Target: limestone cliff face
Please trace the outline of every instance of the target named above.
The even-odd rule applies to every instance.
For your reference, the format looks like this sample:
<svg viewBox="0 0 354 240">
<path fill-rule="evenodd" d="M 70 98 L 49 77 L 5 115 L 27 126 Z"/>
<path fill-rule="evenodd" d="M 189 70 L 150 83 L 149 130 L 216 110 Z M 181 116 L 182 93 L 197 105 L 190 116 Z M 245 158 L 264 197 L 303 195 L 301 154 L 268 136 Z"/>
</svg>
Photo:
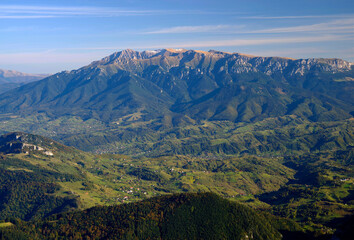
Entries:
<svg viewBox="0 0 354 240">
<path fill-rule="evenodd" d="M 113 65 L 123 70 L 140 72 L 149 66 L 156 65 L 160 66 L 162 70 L 169 71 L 174 67 L 181 66 L 189 67 L 193 69 L 224 71 L 232 73 L 255 72 L 261 72 L 270 75 L 280 72 L 286 72 L 291 75 L 298 74 L 302 75 L 311 70 L 315 70 L 335 73 L 336 72 L 351 70 L 351 63 L 340 59 L 294 59 L 275 57 L 261 57 L 253 56 L 237 53 L 229 53 L 211 50 L 209 52 L 179 49 L 180 50 L 167 49 L 139 52 L 129 49 L 113 54 L 99 61 L 94 62 L 88 67 L 107 66 Z"/>
<path fill-rule="evenodd" d="M 12 133 L 4 135 L 0 137 L 0 153 L 8 154 L 13 153 L 21 153 L 40 152 L 46 155 L 50 156 L 54 155 L 53 152 L 46 148 L 42 146 L 49 143 L 44 143 L 45 140 L 38 136 L 33 135 L 25 133 L 15 132 L 16 133 Z"/>
</svg>

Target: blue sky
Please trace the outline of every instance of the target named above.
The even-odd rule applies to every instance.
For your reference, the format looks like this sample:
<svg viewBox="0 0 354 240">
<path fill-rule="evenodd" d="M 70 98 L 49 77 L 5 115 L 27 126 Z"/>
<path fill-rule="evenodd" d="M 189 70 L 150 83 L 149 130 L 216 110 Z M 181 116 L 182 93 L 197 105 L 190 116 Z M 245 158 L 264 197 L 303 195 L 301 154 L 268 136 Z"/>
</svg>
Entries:
<svg viewBox="0 0 354 240">
<path fill-rule="evenodd" d="M 0 69 L 9 69 L 32 73 L 54 73 L 59 71 L 76 69 L 117 51 L 128 48 L 136 50 L 146 50 L 162 48 L 180 48 L 206 50 L 213 49 L 231 52 L 237 52 L 262 56 L 280 56 L 296 58 L 324 57 L 339 58 L 354 62 L 354 0 L 299 0 L 295 1 L 277 0 L 155 0 L 60 0 L 34 0 L 1 0 L 0 5 Z"/>
</svg>

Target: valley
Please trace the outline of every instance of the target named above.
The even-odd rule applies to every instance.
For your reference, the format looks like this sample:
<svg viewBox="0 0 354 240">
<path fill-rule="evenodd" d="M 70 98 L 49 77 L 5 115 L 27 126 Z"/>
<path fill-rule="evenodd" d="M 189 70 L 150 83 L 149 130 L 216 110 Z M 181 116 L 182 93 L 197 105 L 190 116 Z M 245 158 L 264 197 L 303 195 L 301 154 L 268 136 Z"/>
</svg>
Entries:
<svg viewBox="0 0 354 240">
<path fill-rule="evenodd" d="M 255 155 L 233 156 L 195 156 L 181 155 L 133 158 L 129 156 L 112 154 L 93 155 L 61 144 L 47 138 L 23 133 L 13 133 L 2 137 L 0 147 L 2 153 L 0 162 L 2 187 L 1 214 L 7 222 L 15 218 L 26 220 L 39 220 L 46 216 L 65 211 L 85 209 L 96 206 L 107 206 L 130 203 L 161 196 L 179 193 L 212 192 L 233 202 L 238 202 L 267 214 L 271 213 L 281 218 L 286 218 L 299 223 L 296 231 L 322 235 L 333 234 L 331 221 L 339 217 L 350 216 L 354 212 L 353 203 L 353 149 L 320 152 L 298 156 L 274 157 L 259 157 Z M 37 191 L 35 196 L 31 191 Z"/>
<path fill-rule="evenodd" d="M 61 72 L 0 94 L 0 222 L 0 236 L 5 239 L 41 239 L 45 236 L 50 239 L 99 239 L 116 234 L 124 239 L 138 239 L 143 237 L 182 239 L 193 232 L 196 239 L 206 233 L 199 229 L 211 228 L 209 235 L 229 238 L 234 233 L 225 231 L 227 220 L 237 232 L 238 239 L 246 239 L 252 235 L 256 239 L 293 239 L 299 236 L 304 239 L 329 239 L 340 236 L 342 240 L 351 235 L 348 228 L 354 212 L 353 196 L 354 190 L 353 153 L 354 149 L 353 116 L 354 111 L 353 84 L 354 71 L 351 63 L 338 59 L 293 59 L 273 57 L 262 57 L 216 51 L 179 50 L 167 49 L 139 52 L 128 49 L 116 53 L 76 70 Z M 223 224 L 204 225 L 200 217 L 214 214 Z M 204 202 L 218 207 L 220 214 L 201 207 Z M 86 230 L 79 223 L 83 218 L 87 215 Z M 185 221 L 191 221 L 190 229 L 184 233 Z M 235 214 L 228 216 L 225 209 Z M 245 216 L 253 219 L 250 224 Z"/>
</svg>

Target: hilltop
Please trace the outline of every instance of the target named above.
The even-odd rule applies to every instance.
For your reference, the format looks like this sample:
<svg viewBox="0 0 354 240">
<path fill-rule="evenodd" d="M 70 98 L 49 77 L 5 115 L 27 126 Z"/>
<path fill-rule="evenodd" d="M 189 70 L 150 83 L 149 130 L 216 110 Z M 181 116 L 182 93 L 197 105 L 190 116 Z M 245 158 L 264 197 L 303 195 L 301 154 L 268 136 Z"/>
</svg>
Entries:
<svg viewBox="0 0 354 240">
<path fill-rule="evenodd" d="M 78 212 L 57 215 L 43 220 L 30 223 L 20 223 L 6 231 L 0 231 L 0 236 L 5 239 L 13 237 L 17 239 L 27 238 L 36 239 L 49 239 L 68 238 L 79 239 L 121 239 L 249 239 L 270 240 L 281 239 L 281 235 L 276 229 L 271 221 L 264 216 L 249 208 L 240 204 L 232 203 L 213 194 L 179 194 L 149 199 L 138 203 L 107 207 L 97 207 Z"/>
<path fill-rule="evenodd" d="M 75 151 L 73 148 L 70 148 L 52 140 L 38 135 L 29 134 L 21 132 L 13 132 L 0 136 L 0 153 L 6 154 L 15 153 L 24 153 L 28 154 L 33 153 L 41 153 L 49 156 L 53 156 L 55 154 L 52 152 L 60 152 L 58 151 L 64 152 L 64 151 L 68 152 L 68 150 Z"/>
</svg>

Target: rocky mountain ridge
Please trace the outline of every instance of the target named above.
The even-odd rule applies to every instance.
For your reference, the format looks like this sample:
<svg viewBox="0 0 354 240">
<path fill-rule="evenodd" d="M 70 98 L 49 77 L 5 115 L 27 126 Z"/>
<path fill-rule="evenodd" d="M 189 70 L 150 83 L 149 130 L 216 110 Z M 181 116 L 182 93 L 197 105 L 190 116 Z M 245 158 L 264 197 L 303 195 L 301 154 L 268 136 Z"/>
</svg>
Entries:
<svg viewBox="0 0 354 240">
<path fill-rule="evenodd" d="M 225 69 L 214 64 L 222 58 L 229 67 L 226 71 L 232 73 L 255 72 L 259 71 L 269 75 L 273 74 L 277 71 L 284 72 L 288 72 L 292 75 L 297 74 L 304 75 L 306 71 L 313 70 L 332 72 L 332 73 L 351 70 L 352 63 L 339 59 L 309 58 L 311 59 L 294 59 L 278 57 L 264 57 L 254 56 L 237 53 L 230 53 L 212 50 L 207 52 L 202 51 L 179 49 L 163 49 L 159 50 L 138 52 L 130 49 L 127 49 L 120 52 L 117 52 L 99 61 L 94 62 L 88 66 L 113 65 L 119 66 L 124 70 L 132 70 L 132 66 L 126 67 L 132 65 L 136 67 L 134 70 L 138 71 L 147 66 L 159 63 L 164 70 L 169 70 L 174 67 L 179 66 L 183 66 L 193 68 L 203 68 L 207 63 L 209 72 L 216 68 L 216 71 L 222 71 Z"/>
<path fill-rule="evenodd" d="M 354 78 L 354 73 L 351 63 L 338 59 L 293 59 L 274 57 L 257 57 L 236 53 L 228 53 L 212 50 L 208 52 L 182 49 L 167 49 L 139 52 L 128 49 L 113 54 L 80 69 L 58 73 L 38 82 L 32 83 L 4 94 L 0 95 L 0 113 L 14 113 L 29 114 L 35 112 L 46 112 L 56 116 L 75 115 L 85 119 L 94 118 L 109 122 L 134 115 L 136 120 L 144 120 L 168 117 L 202 120 L 227 120 L 237 122 L 250 122 L 272 117 L 287 115 L 296 115 L 312 121 L 323 121 L 350 118 L 354 112 L 353 81 L 345 80 Z"/>
</svg>

